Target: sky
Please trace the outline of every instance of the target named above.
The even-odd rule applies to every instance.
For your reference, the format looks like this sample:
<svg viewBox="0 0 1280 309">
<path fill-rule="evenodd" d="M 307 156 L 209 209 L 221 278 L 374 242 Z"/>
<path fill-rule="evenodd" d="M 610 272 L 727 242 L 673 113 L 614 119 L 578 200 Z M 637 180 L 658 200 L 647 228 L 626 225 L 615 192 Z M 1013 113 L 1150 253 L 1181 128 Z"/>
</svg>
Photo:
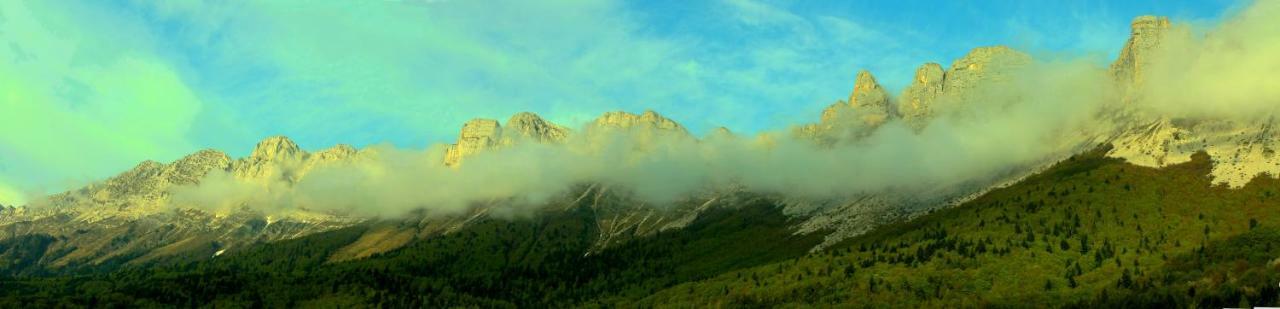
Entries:
<svg viewBox="0 0 1280 309">
<path fill-rule="evenodd" d="M 1249 4 L 1237 1 L 774 1 L 752 0 L 698 1 L 468 1 L 457 0 L 343 1 L 33 1 L 0 1 L 0 204 L 21 204 L 29 198 L 72 188 L 119 173 L 145 160 L 167 162 L 203 148 L 217 148 L 235 157 L 247 155 L 258 139 L 285 134 L 310 151 L 342 143 L 363 146 L 385 143 L 412 149 L 453 141 L 463 122 L 476 117 L 504 119 L 517 112 L 530 111 L 572 128 L 606 112 L 655 110 L 702 134 L 719 125 L 747 134 L 815 120 L 822 107 L 847 96 L 858 70 L 869 70 L 894 94 L 907 85 L 916 67 L 927 61 L 947 65 L 974 47 L 1004 44 L 1041 58 L 1090 59 L 1101 66 L 1111 61 L 1128 35 L 1128 23 L 1135 15 L 1156 14 L 1189 24 L 1212 24 Z"/>
</svg>

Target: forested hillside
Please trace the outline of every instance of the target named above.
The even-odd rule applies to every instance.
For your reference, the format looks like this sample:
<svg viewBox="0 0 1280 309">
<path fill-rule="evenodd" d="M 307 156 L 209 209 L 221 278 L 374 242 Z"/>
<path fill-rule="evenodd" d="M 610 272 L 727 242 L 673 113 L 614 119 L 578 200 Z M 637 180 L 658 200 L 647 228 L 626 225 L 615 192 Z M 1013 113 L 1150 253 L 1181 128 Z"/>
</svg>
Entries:
<svg viewBox="0 0 1280 309">
<path fill-rule="evenodd" d="M 1198 307 L 1276 304 L 1280 240 L 1280 181 L 1263 176 L 1238 189 L 1210 185 L 1211 161 L 1201 152 L 1190 162 L 1159 169 L 1137 167 L 1102 155 L 1106 149 L 1076 156 L 1043 173 L 1008 188 L 999 189 L 965 205 L 932 213 L 919 219 L 887 226 L 822 253 L 779 263 L 726 273 L 708 280 L 680 285 L 645 298 L 643 304 L 708 304 L 734 306 L 770 306 L 778 304 L 945 307 L 949 306 Z"/>
</svg>

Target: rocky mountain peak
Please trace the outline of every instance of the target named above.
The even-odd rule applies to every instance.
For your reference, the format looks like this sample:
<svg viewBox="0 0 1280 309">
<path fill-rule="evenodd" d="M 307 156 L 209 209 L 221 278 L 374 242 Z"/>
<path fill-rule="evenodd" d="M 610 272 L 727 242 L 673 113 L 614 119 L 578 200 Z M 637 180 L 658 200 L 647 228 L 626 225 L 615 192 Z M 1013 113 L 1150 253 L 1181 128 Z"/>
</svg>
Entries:
<svg viewBox="0 0 1280 309">
<path fill-rule="evenodd" d="M 1139 16 L 1131 22 L 1131 35 L 1126 42 L 1117 59 L 1110 67 L 1111 74 L 1119 82 L 1125 85 L 1142 82 L 1141 72 L 1150 59 L 1149 53 L 1158 46 L 1171 27 L 1169 18 L 1160 16 Z"/>
<path fill-rule="evenodd" d="M 925 121 L 932 113 L 931 105 L 943 92 L 944 79 L 945 75 L 941 65 L 937 63 L 925 63 L 916 70 L 912 83 L 903 92 L 900 98 L 899 113 L 908 124 L 917 129 L 923 128 Z"/>
<path fill-rule="evenodd" d="M 731 138 L 736 136 L 731 130 L 723 126 L 719 126 L 711 130 L 707 137 L 724 138 Z"/>
<path fill-rule="evenodd" d="M 186 156 L 166 166 L 160 175 L 170 183 L 175 184 L 195 184 L 208 173 L 215 170 L 226 171 L 230 169 L 232 164 L 231 158 L 223 152 L 212 149 L 204 149 Z"/>
<path fill-rule="evenodd" d="M 847 101 L 854 107 L 888 105 L 888 96 L 884 89 L 879 84 L 869 71 L 865 70 L 861 70 L 856 76 L 854 89 Z"/>
<path fill-rule="evenodd" d="M 562 141 L 570 134 L 568 129 L 546 121 L 536 114 L 529 112 L 522 112 L 514 115 L 506 122 L 507 132 L 517 135 L 521 138 L 529 139 L 539 142 L 557 142 Z"/>
<path fill-rule="evenodd" d="M 1032 59 L 1029 55 L 1006 46 L 999 45 L 975 48 L 963 57 L 955 61 L 944 75 L 944 89 L 947 93 L 962 96 L 968 91 L 982 84 L 988 84 L 988 82 L 996 82 L 1007 81 L 1009 72 L 1015 69 L 1030 64 Z"/>
<path fill-rule="evenodd" d="M 310 154 L 306 159 L 298 173 L 300 177 L 320 166 L 351 160 L 358 156 L 358 150 L 350 145 L 344 144 L 338 144 L 332 147 Z"/>
<path fill-rule="evenodd" d="M 258 143 L 250 155 L 250 159 L 258 161 L 275 161 L 283 159 L 296 159 L 304 155 L 303 151 L 291 140 L 287 137 L 283 136 L 273 136 L 265 139 Z"/>
<path fill-rule="evenodd" d="M 446 150 L 445 160 L 445 164 L 451 166 L 459 164 L 463 158 L 473 154 L 499 145 L 502 133 L 502 129 L 497 120 L 478 118 L 465 122 L 462 128 L 457 142 Z"/>
<path fill-rule="evenodd" d="M 344 144 L 338 144 L 330 148 L 319 151 L 310 155 L 307 160 L 310 166 L 319 163 L 325 163 L 341 161 L 350 159 L 356 156 L 358 152 L 358 150 L 350 145 Z"/>
<path fill-rule="evenodd" d="M 624 128 L 639 128 L 654 129 L 668 131 L 682 132 L 687 134 L 687 130 L 681 125 L 651 110 L 647 110 L 639 115 L 622 111 L 606 112 L 594 121 L 594 125 L 598 127 Z"/>
</svg>

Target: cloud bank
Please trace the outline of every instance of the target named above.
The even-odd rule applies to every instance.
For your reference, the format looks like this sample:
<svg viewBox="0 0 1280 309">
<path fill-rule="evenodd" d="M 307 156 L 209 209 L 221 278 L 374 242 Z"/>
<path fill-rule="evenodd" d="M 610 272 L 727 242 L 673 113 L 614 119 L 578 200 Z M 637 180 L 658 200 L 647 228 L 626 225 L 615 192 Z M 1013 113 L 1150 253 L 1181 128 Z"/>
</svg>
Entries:
<svg viewBox="0 0 1280 309">
<path fill-rule="evenodd" d="M 511 207 L 535 206 L 575 185 L 598 183 L 621 188 L 654 205 L 663 205 L 709 188 L 732 186 L 755 192 L 776 193 L 798 198 L 823 199 L 889 191 L 923 194 L 966 183 L 987 181 L 1092 147 L 1113 133 L 1113 125 L 1100 116 L 1121 100 L 1112 76 L 1102 67 L 1086 59 L 1042 59 L 1014 71 L 1002 82 L 987 82 L 963 96 L 942 98 L 938 113 L 921 132 L 894 119 L 864 138 L 823 147 L 782 130 L 753 137 L 713 135 L 700 140 L 645 131 L 612 131 L 583 128 L 562 144 L 523 143 L 479 153 L 457 168 L 443 166 L 441 146 L 418 151 L 380 145 L 355 162 L 317 169 L 294 182 L 248 183 L 220 173 L 205 180 L 204 185 L 176 191 L 177 201 L 204 207 L 263 205 L 270 210 L 288 210 L 293 207 L 385 216 L 423 208 L 436 213 L 458 213 L 476 205 L 499 201 Z M 1280 95 L 1276 89 L 1278 11 L 1276 3 L 1260 2 L 1201 38 L 1173 36 L 1156 54 L 1143 89 L 1145 100 L 1137 108 L 1168 116 L 1186 115 L 1243 117 L 1272 112 Z"/>
<path fill-rule="evenodd" d="M 247 206 L 270 212 L 301 208 L 359 214 L 392 215 L 420 209 L 435 213 L 459 213 L 473 206 L 499 201 L 506 207 L 536 206 L 578 184 L 604 184 L 628 192 L 653 205 L 662 206 L 703 190 L 730 187 L 809 199 L 825 199 L 890 190 L 921 193 L 1009 173 L 1011 168 L 1038 163 L 1046 158 L 1068 154 L 1093 141 L 1101 125 L 1093 121 L 1100 106 L 1113 97 L 1106 70 L 1086 62 L 1056 61 L 1035 63 L 1011 73 L 1011 79 L 975 89 L 951 110 L 945 110 L 920 133 L 897 121 L 890 122 L 865 139 L 825 147 L 785 132 L 768 132 L 756 137 L 712 136 L 699 140 L 684 135 L 639 128 L 624 129 L 580 128 L 567 140 L 558 144 L 521 143 L 476 154 L 456 168 L 443 165 L 443 149 L 409 150 L 380 145 L 364 152 L 351 162 L 314 169 L 295 181 L 246 181 L 224 173 L 214 173 L 198 186 L 176 189 L 175 200 L 180 204 L 221 210 Z"/>
</svg>

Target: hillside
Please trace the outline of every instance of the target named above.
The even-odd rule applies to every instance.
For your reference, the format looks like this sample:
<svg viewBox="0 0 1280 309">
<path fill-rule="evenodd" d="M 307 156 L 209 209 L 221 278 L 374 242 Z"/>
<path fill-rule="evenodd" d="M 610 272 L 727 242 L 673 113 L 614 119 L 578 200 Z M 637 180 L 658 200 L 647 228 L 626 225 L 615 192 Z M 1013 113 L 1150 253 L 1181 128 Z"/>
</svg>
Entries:
<svg viewBox="0 0 1280 309">
<path fill-rule="evenodd" d="M 984 306 L 1145 307 L 1213 307 L 1277 303 L 1276 255 L 1280 257 L 1280 180 L 1261 176 L 1239 190 L 1209 183 L 1212 164 L 1204 153 L 1195 154 L 1192 161 L 1155 170 L 1104 157 L 1107 148 L 1079 155 L 1021 183 L 993 191 L 965 205 L 932 213 L 919 219 L 886 226 L 845 242 L 827 251 L 793 260 L 727 273 L 708 280 L 680 285 L 645 298 L 641 304 L 743 306 L 805 305 L 963 307 Z"/>
<path fill-rule="evenodd" d="M 790 219 L 779 212 L 780 206 L 758 196 L 736 206 L 716 207 L 704 213 L 686 227 L 626 242 L 597 253 L 589 253 L 600 230 L 590 203 L 580 200 L 566 211 L 550 210 L 532 219 L 483 219 L 455 232 L 411 243 L 400 249 L 354 261 L 328 262 L 329 258 L 373 227 L 366 224 L 269 244 L 203 261 L 152 267 L 134 267 L 110 274 L 6 279 L 0 283 L 2 304 L 164 306 L 206 304 L 217 306 L 315 306 L 390 305 L 400 307 L 475 305 L 486 307 L 531 306 L 563 306 L 639 298 L 678 283 L 707 278 L 731 270 L 770 263 L 801 256 L 822 239 L 820 234 L 794 235 Z"/>
<path fill-rule="evenodd" d="M 822 236 L 795 236 L 789 222 L 767 198 L 749 198 L 740 207 L 716 207 L 686 227 L 632 240 L 594 254 L 587 254 L 597 230 L 586 203 L 529 219 L 485 219 L 454 233 L 418 241 L 396 250 L 355 261 L 326 262 L 327 258 L 371 227 L 362 225 L 271 244 L 206 261 L 151 268 L 134 268 L 108 275 L 14 279 L 3 282 L 4 299 L 11 304 L 57 299 L 80 305 L 358 305 L 429 306 L 478 305 L 484 307 L 531 306 L 773 306 L 784 305 L 877 307 L 902 305 L 1012 307 L 1040 304 L 1065 307 L 1157 306 L 1170 307 L 1276 304 L 1276 256 L 1280 256 L 1280 180 L 1262 177 L 1237 190 L 1210 184 L 1208 156 L 1199 153 L 1189 162 L 1153 170 L 1105 157 L 1105 148 L 1076 156 L 1015 185 L 993 191 L 961 206 L 934 212 L 913 220 L 886 225 L 817 253 L 806 253 Z"/>
</svg>

